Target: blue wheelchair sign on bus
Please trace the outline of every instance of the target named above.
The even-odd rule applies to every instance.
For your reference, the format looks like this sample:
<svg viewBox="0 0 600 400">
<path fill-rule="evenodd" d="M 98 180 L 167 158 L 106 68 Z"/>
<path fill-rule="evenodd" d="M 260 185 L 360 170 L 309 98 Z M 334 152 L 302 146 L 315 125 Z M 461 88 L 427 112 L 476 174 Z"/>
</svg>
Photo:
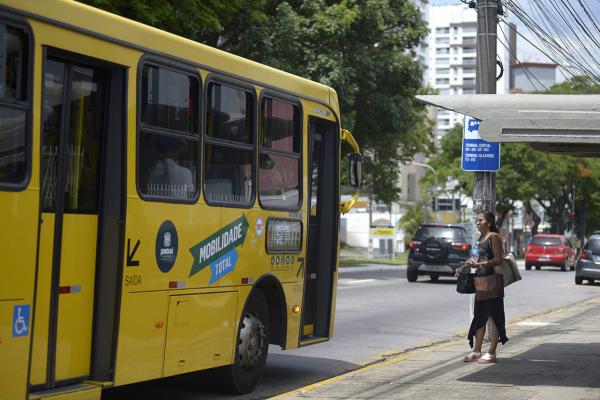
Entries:
<svg viewBox="0 0 600 400">
<path fill-rule="evenodd" d="M 13 322 L 12 337 L 29 336 L 30 312 L 30 305 L 15 305 L 13 309 Z"/>
<path fill-rule="evenodd" d="M 479 133 L 480 120 L 466 116 L 465 115 L 462 146 L 462 161 L 461 166 L 463 171 L 498 171 L 500 167 L 500 144 L 489 142 L 480 138 Z"/>
</svg>

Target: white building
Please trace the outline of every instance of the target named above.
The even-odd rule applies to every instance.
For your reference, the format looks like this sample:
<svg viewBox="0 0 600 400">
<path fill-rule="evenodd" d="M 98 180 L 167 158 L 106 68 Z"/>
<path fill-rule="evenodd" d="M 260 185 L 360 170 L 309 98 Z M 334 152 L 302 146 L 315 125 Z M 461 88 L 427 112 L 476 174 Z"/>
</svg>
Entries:
<svg viewBox="0 0 600 400">
<path fill-rule="evenodd" d="M 439 94 L 450 95 L 474 94 L 476 89 L 477 41 L 477 11 L 463 4 L 456 5 L 435 5 L 430 7 L 429 24 L 430 31 L 429 40 L 429 56 L 428 81 L 430 86 L 439 90 Z M 501 41 L 503 35 L 499 35 L 497 46 L 497 52 L 504 67 L 503 77 L 497 81 L 497 94 L 509 93 L 509 69 L 510 65 L 508 44 Z M 439 111 L 437 118 L 437 140 L 441 139 L 456 123 L 463 123 L 463 115 L 445 111 Z"/>
<path fill-rule="evenodd" d="M 429 82 L 429 37 L 425 37 L 421 42 L 415 49 L 418 59 L 422 63 L 424 76 L 423 77 L 423 82 Z M 431 6 L 429 0 L 412 0 L 413 2 L 421 12 L 421 15 L 424 21 L 429 25 L 429 18 Z"/>
<path fill-rule="evenodd" d="M 517 93 L 528 93 L 547 90 L 556 84 L 556 73 L 557 65 L 550 63 L 543 63 L 523 62 L 523 63 L 511 65 L 511 91 Z"/>
</svg>

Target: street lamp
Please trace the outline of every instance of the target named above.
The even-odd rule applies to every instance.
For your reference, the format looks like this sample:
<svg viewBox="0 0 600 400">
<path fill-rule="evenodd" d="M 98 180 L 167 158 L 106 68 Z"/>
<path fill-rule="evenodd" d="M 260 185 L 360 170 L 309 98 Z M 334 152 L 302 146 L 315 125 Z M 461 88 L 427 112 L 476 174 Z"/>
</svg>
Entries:
<svg viewBox="0 0 600 400">
<path fill-rule="evenodd" d="M 436 174 L 436 170 L 432 167 L 429 165 L 424 163 L 414 162 L 410 162 L 409 165 L 414 165 L 424 167 L 429 169 L 435 174 Z"/>
</svg>

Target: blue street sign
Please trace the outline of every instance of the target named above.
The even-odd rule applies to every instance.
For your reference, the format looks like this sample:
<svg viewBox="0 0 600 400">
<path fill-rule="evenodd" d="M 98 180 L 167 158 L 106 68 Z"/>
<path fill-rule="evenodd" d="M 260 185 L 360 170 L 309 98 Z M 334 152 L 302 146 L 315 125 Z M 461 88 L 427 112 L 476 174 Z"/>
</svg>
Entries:
<svg viewBox="0 0 600 400">
<path fill-rule="evenodd" d="M 500 144 L 489 142 L 480 138 L 479 133 L 480 120 L 466 116 L 465 115 L 462 146 L 462 170 L 467 171 L 498 171 L 500 167 Z"/>
</svg>

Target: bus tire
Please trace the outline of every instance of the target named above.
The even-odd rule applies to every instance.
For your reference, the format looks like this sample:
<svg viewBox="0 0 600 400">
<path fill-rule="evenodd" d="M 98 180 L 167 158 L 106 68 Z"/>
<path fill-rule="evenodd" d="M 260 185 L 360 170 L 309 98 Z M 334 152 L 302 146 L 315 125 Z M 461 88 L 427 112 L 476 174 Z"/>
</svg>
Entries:
<svg viewBox="0 0 600 400">
<path fill-rule="evenodd" d="M 270 328 L 268 308 L 264 295 L 260 290 L 255 290 L 245 308 L 240 321 L 237 334 L 237 343 L 235 357 L 233 364 L 223 368 L 222 381 L 225 391 L 234 394 L 244 394 L 252 392 L 260 380 L 265 368 L 270 340 Z"/>
</svg>

